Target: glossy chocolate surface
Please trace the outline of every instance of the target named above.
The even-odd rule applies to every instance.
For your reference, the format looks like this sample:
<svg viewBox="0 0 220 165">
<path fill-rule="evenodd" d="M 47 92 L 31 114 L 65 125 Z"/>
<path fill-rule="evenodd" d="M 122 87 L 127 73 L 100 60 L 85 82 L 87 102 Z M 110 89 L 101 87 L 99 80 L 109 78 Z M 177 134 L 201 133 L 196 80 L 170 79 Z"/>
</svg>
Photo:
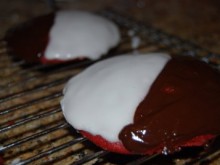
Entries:
<svg viewBox="0 0 220 165">
<path fill-rule="evenodd" d="M 51 13 L 43 16 L 38 17 L 20 25 L 15 28 L 11 30 L 6 34 L 5 39 L 10 50 L 10 54 L 14 55 L 30 63 L 35 63 L 40 61 L 40 57 L 44 56 L 43 55 L 49 39 L 49 31 L 52 25 L 53 25 L 55 13 Z"/>
<path fill-rule="evenodd" d="M 212 135 L 220 135 L 220 74 L 206 64 L 196 60 L 185 58 L 174 58 L 169 61 L 152 86 L 147 96 L 137 108 L 134 119 L 134 123 L 125 127 L 120 133 L 119 137 L 126 148 L 130 151 L 136 153 L 144 153 L 146 150 L 154 148 L 161 147 L 169 153 L 179 150 L 179 147 L 191 139 L 198 136 L 211 134 Z"/>
</svg>

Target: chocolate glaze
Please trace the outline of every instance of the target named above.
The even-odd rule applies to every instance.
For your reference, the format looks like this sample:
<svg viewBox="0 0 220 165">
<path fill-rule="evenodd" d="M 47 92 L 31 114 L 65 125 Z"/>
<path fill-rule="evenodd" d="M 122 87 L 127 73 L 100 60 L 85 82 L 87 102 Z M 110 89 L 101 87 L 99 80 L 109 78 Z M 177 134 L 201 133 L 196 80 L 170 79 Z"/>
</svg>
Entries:
<svg viewBox="0 0 220 165">
<path fill-rule="evenodd" d="M 5 37 L 5 41 L 7 42 L 8 47 L 10 50 L 10 54 L 15 55 L 21 59 L 25 60 L 27 62 L 31 63 L 35 63 L 40 61 L 40 57 L 42 57 L 45 49 L 49 40 L 49 31 L 54 22 L 55 13 L 51 13 L 46 15 L 37 17 L 28 22 L 24 23 L 17 27 L 13 29 L 8 31 Z"/>
<path fill-rule="evenodd" d="M 191 139 L 198 136 L 205 135 L 220 135 L 220 76 L 219 72 L 213 69 L 204 63 L 196 60 L 185 58 L 172 58 L 167 64 L 152 86 L 148 94 L 138 107 L 135 113 L 134 119 L 134 123 L 127 126 L 121 131 L 119 137 L 125 147 L 130 151 L 136 153 L 143 153 L 147 150 L 160 147 L 165 149 L 167 153 L 179 150 L 179 147 Z"/>
</svg>

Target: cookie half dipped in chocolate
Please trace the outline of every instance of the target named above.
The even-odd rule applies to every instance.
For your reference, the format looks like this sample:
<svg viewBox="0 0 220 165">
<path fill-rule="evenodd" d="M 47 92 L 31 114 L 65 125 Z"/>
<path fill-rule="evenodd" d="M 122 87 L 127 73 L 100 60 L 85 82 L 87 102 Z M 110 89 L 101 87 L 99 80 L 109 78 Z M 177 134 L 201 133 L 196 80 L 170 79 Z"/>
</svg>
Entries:
<svg viewBox="0 0 220 165">
<path fill-rule="evenodd" d="M 64 89 L 64 97 L 61 102 L 61 104 L 65 118 L 74 128 L 78 130 L 85 136 L 99 146 L 107 150 L 120 153 L 131 154 L 135 154 L 172 153 L 178 151 L 183 147 L 196 146 L 200 146 L 206 144 L 210 140 L 220 134 L 220 73 L 205 63 L 188 57 L 171 57 L 170 55 L 161 53 L 150 53 L 142 55 L 123 55 L 102 61 L 95 64 L 70 80 Z"/>
<path fill-rule="evenodd" d="M 5 39 L 6 42 L 11 54 L 15 55 L 29 63 L 59 63 L 77 59 L 78 60 L 87 58 L 88 59 L 95 60 L 99 58 L 103 55 L 107 53 L 110 49 L 114 47 L 119 43 L 120 39 L 120 33 L 118 28 L 116 24 L 109 20 L 105 18 L 95 14 L 88 12 L 84 11 L 72 10 L 63 10 L 52 13 L 35 18 L 11 30 L 6 34 Z"/>
</svg>

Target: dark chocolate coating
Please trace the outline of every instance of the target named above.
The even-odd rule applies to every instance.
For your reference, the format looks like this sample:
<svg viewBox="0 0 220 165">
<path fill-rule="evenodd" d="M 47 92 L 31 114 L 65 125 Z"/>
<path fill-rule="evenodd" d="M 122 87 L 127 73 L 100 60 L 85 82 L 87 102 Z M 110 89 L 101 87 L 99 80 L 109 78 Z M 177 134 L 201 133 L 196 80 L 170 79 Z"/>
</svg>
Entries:
<svg viewBox="0 0 220 165">
<path fill-rule="evenodd" d="M 30 21 L 26 22 L 15 28 L 8 31 L 5 37 L 5 40 L 10 51 L 10 54 L 14 55 L 24 60 L 29 63 L 35 63 L 40 61 L 40 56 L 41 58 L 44 54 L 45 49 L 49 40 L 49 32 L 54 22 L 55 13 L 51 13 L 46 15 L 40 16 L 35 18 Z"/>
<path fill-rule="evenodd" d="M 210 67 L 205 63 L 189 58 L 172 58 L 166 65 L 155 81 L 148 94 L 138 107 L 135 113 L 134 119 L 134 123 L 127 126 L 121 131 L 119 137 L 125 147 L 130 151 L 136 153 L 143 153 L 149 149 L 155 148 L 161 146 L 169 153 L 179 150 L 179 147 L 186 142 L 194 137 L 205 135 L 220 135 L 220 76 L 219 72 Z"/>
</svg>

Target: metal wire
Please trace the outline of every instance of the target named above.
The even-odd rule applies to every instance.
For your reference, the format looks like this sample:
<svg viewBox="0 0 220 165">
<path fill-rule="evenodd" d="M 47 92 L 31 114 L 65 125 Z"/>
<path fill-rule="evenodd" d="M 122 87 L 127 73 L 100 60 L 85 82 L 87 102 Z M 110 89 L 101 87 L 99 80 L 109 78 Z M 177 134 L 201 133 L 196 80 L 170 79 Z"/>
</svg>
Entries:
<svg viewBox="0 0 220 165">
<path fill-rule="evenodd" d="M 0 115 L 5 115 L 3 114 L 11 113 L 24 108 L 31 106 L 35 104 L 38 104 L 44 101 L 46 101 L 62 96 L 62 93 L 60 92 L 55 92 L 57 93 L 53 93 L 50 95 L 36 99 L 34 99 L 26 103 L 13 106 L 6 109 L 4 109 L 0 111 Z"/>
<path fill-rule="evenodd" d="M 35 156 L 28 159 L 22 161 L 17 164 L 18 165 L 23 165 L 28 164 L 41 158 L 51 154 L 53 153 L 61 150 L 77 143 L 79 143 L 85 141 L 86 139 L 82 137 L 80 137 L 78 138 L 73 140 L 57 147 L 55 148 L 53 148 L 45 152 L 43 152 Z"/>
<path fill-rule="evenodd" d="M 89 161 L 94 159 L 97 158 L 102 157 L 109 153 L 108 151 L 102 150 L 97 152 L 84 156 L 83 159 L 82 159 L 78 161 L 73 163 L 72 165 L 80 165 L 84 163 L 89 162 Z"/>
<path fill-rule="evenodd" d="M 108 18 L 112 19 L 113 20 L 119 24 L 140 33 L 140 32 L 149 40 L 154 43 L 158 45 L 162 45 L 168 48 L 173 49 L 177 49 L 180 54 L 181 52 L 181 55 L 186 55 L 190 56 L 199 57 L 201 53 L 202 54 L 204 55 L 199 59 L 210 62 L 210 59 L 219 59 L 219 54 L 217 54 L 213 53 L 206 49 L 192 42 L 184 40 L 178 37 L 164 32 L 149 25 L 144 24 L 122 15 L 114 11 L 108 10 L 103 10 L 105 11 L 98 12 Z M 219 63 L 215 64 L 218 65 L 218 64 Z"/>
<path fill-rule="evenodd" d="M 17 122 L 13 124 L 8 126 L 0 127 L 0 133 L 7 131 L 16 127 L 20 126 L 29 122 L 32 121 L 43 118 L 44 117 L 55 114 L 56 113 L 61 111 L 60 107 L 58 105 L 57 108 L 52 108 L 54 109 L 41 113 L 32 114 L 30 115 L 25 117 L 24 119 L 20 120 Z"/>
<path fill-rule="evenodd" d="M 14 99 L 21 97 L 25 95 L 40 91 L 56 86 L 62 84 L 67 81 L 70 77 L 71 76 L 67 76 L 67 77 L 60 79 L 55 80 L 51 82 L 45 84 L 43 83 L 39 85 L 34 87 L 31 89 L 24 90 L 20 92 L 5 96 L 6 97 L 1 97 L 0 99 L 0 103 L 1 103 Z"/>
<path fill-rule="evenodd" d="M 35 139 L 40 137 L 41 136 L 46 135 L 52 132 L 62 128 L 66 128 L 70 126 L 66 123 L 62 123 L 54 127 L 47 129 L 46 129 L 43 131 L 39 133 L 37 133 L 33 135 L 19 140 L 15 142 L 13 142 L 4 146 L 1 146 L 0 148 L 0 152 L 2 152 L 10 148 L 18 146 L 22 144 L 23 143 L 27 142 L 31 140 L 35 140 Z"/>
</svg>

